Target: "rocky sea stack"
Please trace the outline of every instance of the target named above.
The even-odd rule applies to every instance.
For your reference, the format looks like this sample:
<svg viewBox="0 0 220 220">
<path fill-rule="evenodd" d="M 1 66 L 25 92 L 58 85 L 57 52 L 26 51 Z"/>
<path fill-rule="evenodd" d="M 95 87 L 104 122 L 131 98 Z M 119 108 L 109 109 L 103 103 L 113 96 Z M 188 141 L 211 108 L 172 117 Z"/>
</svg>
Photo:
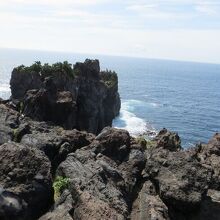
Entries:
<svg viewBox="0 0 220 220">
<path fill-rule="evenodd" d="M 25 115 L 39 121 L 50 121 L 67 129 L 71 129 L 75 128 L 81 130 L 85 130 L 97 134 L 106 126 L 111 126 L 113 118 L 119 114 L 120 106 L 120 100 L 118 92 L 118 80 L 116 72 L 106 71 L 100 71 L 99 60 L 91 60 L 87 59 L 84 63 L 77 63 L 73 66 L 67 62 L 61 63 L 56 63 L 52 65 L 46 64 L 42 65 L 39 61 L 29 67 L 21 66 L 18 67 L 13 70 L 10 83 L 13 103 L 17 102 L 19 105 L 20 111 Z"/>
<path fill-rule="evenodd" d="M 146 140 L 141 137 L 132 138 L 126 130 L 111 128 L 112 119 L 119 113 L 120 105 L 117 76 L 113 71 L 100 72 L 98 60 L 86 60 L 85 63 L 77 63 L 73 68 L 67 63 L 60 63 L 50 66 L 37 63 L 30 67 L 21 66 L 13 70 L 11 81 L 12 96 L 10 100 L 0 100 L 0 220 L 7 220 L 118 220 L 220 220 L 220 134 L 216 133 L 207 144 L 199 144 L 193 148 L 185 150 L 181 148 L 181 141 L 178 135 L 165 129 L 161 130 L 153 140 Z"/>
</svg>

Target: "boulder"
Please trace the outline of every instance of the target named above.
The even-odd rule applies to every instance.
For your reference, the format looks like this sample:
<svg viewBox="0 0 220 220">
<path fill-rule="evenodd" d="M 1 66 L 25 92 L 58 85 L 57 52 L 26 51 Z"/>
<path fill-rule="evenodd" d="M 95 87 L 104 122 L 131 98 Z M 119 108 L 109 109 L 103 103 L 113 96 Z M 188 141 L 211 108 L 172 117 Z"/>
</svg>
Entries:
<svg viewBox="0 0 220 220">
<path fill-rule="evenodd" d="M 92 144 L 94 151 L 96 154 L 100 153 L 105 155 L 113 159 L 121 161 L 125 159 L 126 156 L 130 150 L 130 137 L 129 133 L 125 130 L 108 127 L 105 127 L 101 132 L 95 139 L 95 140 Z"/>
<path fill-rule="evenodd" d="M 180 138 L 177 133 L 171 132 L 164 128 L 164 129 L 161 130 L 155 138 L 155 139 L 157 142 L 157 147 L 161 147 L 169 150 L 172 151 L 180 150 L 181 148 L 181 142 Z"/>
<path fill-rule="evenodd" d="M 169 207 L 173 207 L 175 209 L 179 209 L 179 211 L 184 212 L 192 211 L 198 208 L 201 203 L 203 194 L 205 193 L 208 187 L 211 180 L 211 176 L 212 172 L 210 169 L 203 166 L 187 151 L 172 152 L 168 150 L 159 148 L 147 152 L 147 161 L 145 171 L 155 183 L 158 189 L 159 194 L 162 199 Z"/>
<path fill-rule="evenodd" d="M 210 187 L 211 189 L 220 190 L 220 134 L 218 133 L 216 133 L 207 144 L 202 144 L 198 146 L 198 151 L 197 156 L 201 163 L 205 165 L 203 166 L 207 166 L 211 167 L 212 171 L 213 171 L 212 180 L 210 184 Z"/>
<path fill-rule="evenodd" d="M 0 207 L 2 207 L 0 214 L 0 219 L 8 220 L 9 219 L 23 219 L 27 220 L 31 219 L 35 219 L 43 214 L 51 205 L 53 201 L 53 197 L 52 180 L 50 171 L 51 167 L 49 161 L 43 153 L 37 149 L 32 148 L 19 144 L 11 142 L 12 143 L 7 143 L 0 146 L 0 184 L 1 188 L 0 193 Z"/>
<path fill-rule="evenodd" d="M 18 127 L 18 123 L 19 113 L 8 107 L 2 104 L 0 104 L 0 145 L 9 141 L 13 140 L 16 135 L 16 132 Z"/>
</svg>

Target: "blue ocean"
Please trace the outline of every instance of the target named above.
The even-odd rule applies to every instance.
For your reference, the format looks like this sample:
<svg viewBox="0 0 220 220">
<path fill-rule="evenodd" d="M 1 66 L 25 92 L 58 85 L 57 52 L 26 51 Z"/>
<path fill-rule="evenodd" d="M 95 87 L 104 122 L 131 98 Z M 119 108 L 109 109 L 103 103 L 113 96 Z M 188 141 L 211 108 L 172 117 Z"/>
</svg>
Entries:
<svg viewBox="0 0 220 220">
<path fill-rule="evenodd" d="M 119 117 L 114 120 L 113 126 L 126 129 L 134 136 L 141 134 L 147 133 L 151 136 L 155 135 L 158 131 L 164 127 L 176 132 L 180 135 L 183 147 L 189 147 L 199 142 L 207 142 L 214 133 L 220 130 L 220 65 L 200 63 L 174 61 L 150 59 L 119 57 L 82 54 L 76 54 L 53 52 L 30 51 L 6 49 L 0 49 L 0 97 L 7 98 L 10 96 L 10 89 L 9 85 L 10 75 L 13 67 L 23 64 L 29 65 L 35 61 L 39 61 L 49 63 L 66 60 L 72 63 L 79 61 L 84 61 L 85 58 L 97 58 L 100 60 L 101 68 L 114 70 L 118 73 L 119 81 L 119 90 L 122 102 L 121 111 Z"/>
</svg>

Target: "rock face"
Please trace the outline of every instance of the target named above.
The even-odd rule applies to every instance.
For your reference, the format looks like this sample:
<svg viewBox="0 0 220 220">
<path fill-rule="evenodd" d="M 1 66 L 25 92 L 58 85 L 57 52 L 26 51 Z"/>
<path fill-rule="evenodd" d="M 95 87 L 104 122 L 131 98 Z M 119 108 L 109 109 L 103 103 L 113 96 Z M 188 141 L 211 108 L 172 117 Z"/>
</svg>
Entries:
<svg viewBox="0 0 220 220">
<path fill-rule="evenodd" d="M 64 176 L 70 179 L 70 186 L 68 191 L 65 195 L 65 201 L 62 210 L 64 217 L 72 209 L 72 215 L 70 219 L 89 219 L 93 220 L 98 219 L 124 219 L 128 218 L 130 206 L 137 182 L 141 175 L 141 171 L 144 167 L 145 162 L 144 153 L 140 150 L 130 148 L 130 137 L 127 131 L 109 128 L 105 128 L 101 133 L 91 144 L 78 150 L 74 153 L 69 154 L 66 159 L 59 166 L 57 170 L 57 175 Z M 57 213 L 61 208 L 60 201 L 52 210 L 40 219 L 57 219 Z M 123 152 L 123 158 L 115 156 L 121 152 Z M 68 200 L 71 196 L 72 199 Z"/>
<path fill-rule="evenodd" d="M 0 146 L 0 207 L 0 219 L 33 219 L 37 217 L 48 209 L 52 203 L 53 199 L 52 180 L 50 170 L 51 166 L 49 161 L 44 154 L 40 151 L 36 149 L 25 146 L 20 144 L 16 144 L 12 142 L 13 143 L 6 143 Z"/>
<path fill-rule="evenodd" d="M 10 83 L 12 94 L 12 99 L 15 103 L 19 103 L 18 108 L 22 113 L 36 120 L 43 121 L 50 121 L 67 129 L 71 129 L 76 128 L 80 130 L 85 130 L 97 134 L 106 126 L 111 126 L 113 118 L 119 114 L 120 106 L 120 100 L 118 92 L 118 82 L 117 75 L 113 72 L 108 71 L 100 73 L 99 60 L 87 60 L 83 63 L 76 63 L 73 68 L 67 62 L 54 64 L 55 65 L 50 66 L 46 64 L 42 66 L 40 63 L 36 63 L 29 67 L 20 66 L 13 70 Z"/>
<path fill-rule="evenodd" d="M 0 105 L 0 199 L 0 219 L 7 220 L 16 219 L 27 220 L 31 219 L 50 220 L 88 220 L 122 219 L 141 220 L 147 219 L 152 220 L 204 220 L 209 219 L 216 220 L 220 219 L 220 181 L 219 177 L 220 171 L 220 135 L 216 134 L 207 144 L 201 144 L 185 151 L 181 147 L 178 134 L 163 129 L 153 141 L 142 141 L 132 138 L 127 131 L 108 127 L 104 128 L 98 136 L 82 131 L 65 129 L 47 122 L 36 121 L 23 115 L 8 101 L 2 101 Z M 59 195 L 54 197 L 52 183 L 52 179 L 60 188 Z M 56 183 L 56 177 L 62 177 L 63 182 Z M 67 181 L 68 185 L 62 185 Z M 57 191 L 54 184 L 55 193 Z"/>
</svg>

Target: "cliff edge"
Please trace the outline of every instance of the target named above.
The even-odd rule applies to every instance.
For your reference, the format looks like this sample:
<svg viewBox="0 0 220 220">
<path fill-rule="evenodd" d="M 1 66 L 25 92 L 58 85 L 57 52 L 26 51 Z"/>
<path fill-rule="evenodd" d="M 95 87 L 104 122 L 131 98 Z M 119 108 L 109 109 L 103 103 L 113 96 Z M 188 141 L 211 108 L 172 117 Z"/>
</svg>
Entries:
<svg viewBox="0 0 220 220">
<path fill-rule="evenodd" d="M 46 64 L 42 65 L 39 61 L 29 67 L 21 66 L 14 68 L 12 74 L 10 83 L 13 103 L 16 103 L 21 113 L 36 120 L 53 122 L 54 124 L 62 126 L 67 129 L 71 129 L 75 128 L 79 130 L 83 130 L 97 134 L 106 126 L 112 126 L 112 120 L 119 114 L 120 106 L 120 99 L 118 91 L 118 78 L 116 73 L 111 71 L 100 71 L 99 60 L 91 60 L 87 59 L 84 63 L 77 63 L 73 66 L 67 62 L 61 63 L 56 63 L 52 65 Z"/>
</svg>

